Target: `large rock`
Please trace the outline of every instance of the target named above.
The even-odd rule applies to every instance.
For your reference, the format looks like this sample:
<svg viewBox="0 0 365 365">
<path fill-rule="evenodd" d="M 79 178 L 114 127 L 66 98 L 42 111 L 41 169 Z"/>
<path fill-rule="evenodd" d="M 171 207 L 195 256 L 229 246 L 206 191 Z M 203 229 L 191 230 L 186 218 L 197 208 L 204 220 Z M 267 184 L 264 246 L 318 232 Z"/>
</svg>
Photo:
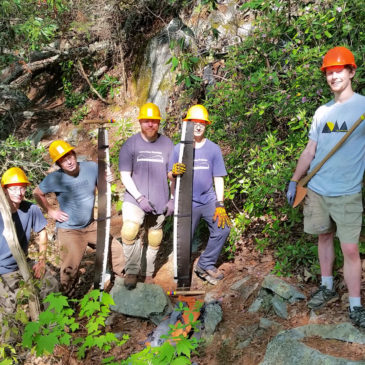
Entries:
<svg viewBox="0 0 365 365">
<path fill-rule="evenodd" d="M 270 290 L 285 299 L 289 300 L 291 303 L 297 300 L 301 300 L 306 299 L 306 296 L 300 292 L 295 288 L 291 285 L 282 280 L 277 277 L 271 275 L 267 275 L 262 283 L 262 287 Z"/>
<path fill-rule="evenodd" d="M 318 365 L 337 365 L 360 364 L 365 364 L 365 361 L 353 361 L 324 354 L 319 351 L 308 346 L 300 341 L 306 337 L 319 336 L 325 339 L 332 339 L 354 343 L 365 344 L 365 333 L 363 333 L 349 323 L 342 323 L 335 325 L 317 325 L 313 324 L 281 332 L 270 342 L 267 348 L 264 360 L 260 365 L 279 365 L 283 364 Z"/>
<path fill-rule="evenodd" d="M 116 277 L 114 285 L 110 293 L 116 305 L 110 307 L 112 310 L 129 316 L 144 318 L 152 320 L 154 323 L 158 324 L 164 315 L 171 313 L 172 309 L 172 306 L 170 301 L 160 286 L 151 284 L 137 283 L 137 287 L 132 290 L 125 289 L 123 278 Z"/>
</svg>

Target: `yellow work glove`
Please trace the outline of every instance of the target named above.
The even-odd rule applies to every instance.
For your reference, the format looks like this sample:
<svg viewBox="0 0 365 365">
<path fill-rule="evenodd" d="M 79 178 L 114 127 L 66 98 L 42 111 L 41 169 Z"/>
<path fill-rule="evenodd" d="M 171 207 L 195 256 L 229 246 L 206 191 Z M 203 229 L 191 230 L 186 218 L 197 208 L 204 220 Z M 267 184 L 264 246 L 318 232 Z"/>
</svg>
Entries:
<svg viewBox="0 0 365 365">
<path fill-rule="evenodd" d="M 186 165 L 183 163 L 176 163 L 173 165 L 172 172 L 173 177 L 175 177 L 183 175 L 186 170 Z"/>
<path fill-rule="evenodd" d="M 222 202 L 217 202 L 216 207 L 215 213 L 213 218 L 213 222 L 216 222 L 217 218 L 218 220 L 218 227 L 223 229 L 226 225 L 229 227 L 231 227 L 231 222 L 227 214 Z"/>
</svg>

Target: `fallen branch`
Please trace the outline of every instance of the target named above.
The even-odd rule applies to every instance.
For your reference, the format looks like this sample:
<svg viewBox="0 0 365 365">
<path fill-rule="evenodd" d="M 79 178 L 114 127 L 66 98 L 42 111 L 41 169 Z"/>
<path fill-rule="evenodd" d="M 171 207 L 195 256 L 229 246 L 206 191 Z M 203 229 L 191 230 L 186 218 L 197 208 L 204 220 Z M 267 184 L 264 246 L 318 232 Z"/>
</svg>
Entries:
<svg viewBox="0 0 365 365">
<path fill-rule="evenodd" d="M 88 84 L 92 92 L 96 94 L 100 100 L 104 102 L 106 104 L 111 104 L 111 103 L 102 97 L 99 93 L 92 85 L 87 76 L 85 72 L 82 64 L 80 60 L 78 60 L 77 63 L 79 72 L 86 81 Z"/>
</svg>

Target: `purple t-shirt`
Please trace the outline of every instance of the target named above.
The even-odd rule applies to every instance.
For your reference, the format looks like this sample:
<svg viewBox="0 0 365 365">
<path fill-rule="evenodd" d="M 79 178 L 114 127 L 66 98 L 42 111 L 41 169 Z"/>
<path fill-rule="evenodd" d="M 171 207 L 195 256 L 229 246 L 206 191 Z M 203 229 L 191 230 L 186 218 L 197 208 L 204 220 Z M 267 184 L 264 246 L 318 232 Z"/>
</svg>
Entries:
<svg viewBox="0 0 365 365">
<path fill-rule="evenodd" d="M 47 222 L 38 206 L 26 201 L 21 202 L 18 211 L 12 214 L 12 219 L 15 226 L 18 239 L 21 246 L 26 255 L 27 255 L 30 236 L 32 230 L 38 233 L 47 225 Z M 3 234 L 4 228 L 4 223 L 0 212 L 0 274 L 10 273 L 18 270 L 18 266 L 11 252 L 7 242 Z"/>
<path fill-rule="evenodd" d="M 168 164 L 173 148 L 173 143 L 169 138 L 160 134 L 156 141 L 152 142 L 147 142 L 142 138 L 139 132 L 128 139 L 123 145 L 120 150 L 119 157 L 119 171 L 129 171 L 138 190 L 141 194 L 147 197 L 149 201 L 153 204 L 158 215 L 164 212 L 166 204 L 169 198 L 169 189 L 167 177 L 168 169 Z M 124 201 L 139 205 L 130 193 L 126 191 L 124 197 Z"/>
<path fill-rule="evenodd" d="M 213 186 L 214 180 L 212 178 L 226 176 L 227 174 L 222 154 L 219 146 L 207 138 L 203 146 L 197 149 L 194 148 L 193 181 L 193 207 L 200 206 L 216 200 L 216 194 Z M 173 164 L 178 162 L 180 144 L 177 144 L 174 148 L 173 154 L 169 164 L 169 171 L 171 171 Z"/>
</svg>

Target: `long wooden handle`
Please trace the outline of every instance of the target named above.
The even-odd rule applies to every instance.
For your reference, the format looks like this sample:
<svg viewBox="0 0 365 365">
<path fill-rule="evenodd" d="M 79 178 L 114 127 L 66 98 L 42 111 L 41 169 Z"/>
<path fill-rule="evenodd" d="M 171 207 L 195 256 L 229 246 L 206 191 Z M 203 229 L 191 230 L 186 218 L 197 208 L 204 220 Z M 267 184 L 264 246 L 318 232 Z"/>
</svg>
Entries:
<svg viewBox="0 0 365 365">
<path fill-rule="evenodd" d="M 352 133 L 360 124 L 365 118 L 365 113 L 359 117 L 359 118 L 347 132 L 341 139 L 329 152 L 323 159 L 320 163 L 318 163 L 310 173 L 299 181 L 297 185 L 304 186 L 305 186 L 310 180 L 318 171 L 329 158 L 336 152 L 349 137 Z"/>
<path fill-rule="evenodd" d="M 100 119 L 89 119 L 91 120 L 86 120 L 82 123 L 87 124 L 95 124 L 100 125 L 113 124 L 115 121 L 112 119 L 108 120 Z"/>
</svg>

